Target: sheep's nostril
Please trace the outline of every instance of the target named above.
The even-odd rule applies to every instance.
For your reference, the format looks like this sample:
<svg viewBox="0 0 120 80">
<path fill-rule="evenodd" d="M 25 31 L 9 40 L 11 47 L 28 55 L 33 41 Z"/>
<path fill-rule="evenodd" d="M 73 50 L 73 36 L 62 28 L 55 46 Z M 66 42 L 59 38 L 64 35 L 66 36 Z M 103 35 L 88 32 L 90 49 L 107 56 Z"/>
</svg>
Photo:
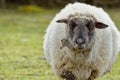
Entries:
<svg viewBox="0 0 120 80">
<path fill-rule="evenodd" d="M 78 39 L 76 42 L 76 44 L 84 44 L 86 42 L 82 39 Z"/>
</svg>

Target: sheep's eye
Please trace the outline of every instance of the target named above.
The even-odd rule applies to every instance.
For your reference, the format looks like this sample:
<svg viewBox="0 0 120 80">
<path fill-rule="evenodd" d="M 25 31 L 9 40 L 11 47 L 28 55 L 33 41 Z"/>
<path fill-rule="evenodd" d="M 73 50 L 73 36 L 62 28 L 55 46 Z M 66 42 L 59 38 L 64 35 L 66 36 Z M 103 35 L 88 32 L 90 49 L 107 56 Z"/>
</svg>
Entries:
<svg viewBox="0 0 120 80">
<path fill-rule="evenodd" d="M 94 29 L 94 25 L 92 21 L 91 21 L 86 24 L 86 25 L 89 30 L 93 30 Z"/>
<path fill-rule="evenodd" d="M 73 27 L 77 26 L 76 25 L 76 23 L 72 21 L 71 21 L 69 25 Z"/>
<path fill-rule="evenodd" d="M 74 24 L 70 24 L 70 30 L 72 30 L 72 32 L 75 28 L 76 24 L 72 23 Z"/>
<path fill-rule="evenodd" d="M 94 26 L 87 26 L 87 27 L 89 30 L 93 30 L 94 28 Z"/>
<path fill-rule="evenodd" d="M 72 21 L 71 20 L 70 24 L 69 24 L 72 29 L 74 29 L 74 28 L 76 25 L 76 23 Z"/>
</svg>

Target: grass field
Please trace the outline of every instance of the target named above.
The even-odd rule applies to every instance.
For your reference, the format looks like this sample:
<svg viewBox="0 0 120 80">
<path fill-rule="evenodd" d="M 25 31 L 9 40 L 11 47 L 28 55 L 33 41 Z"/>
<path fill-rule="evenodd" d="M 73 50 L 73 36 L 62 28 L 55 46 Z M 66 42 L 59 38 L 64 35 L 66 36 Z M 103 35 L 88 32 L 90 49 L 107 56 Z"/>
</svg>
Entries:
<svg viewBox="0 0 120 80">
<path fill-rule="evenodd" d="M 57 80 L 57 79 L 52 71 L 50 67 L 45 60 L 44 57 L 42 46 L 43 44 L 43 37 L 45 33 L 44 33 L 47 26 L 52 19 L 58 11 L 59 10 L 46 10 L 42 13 L 36 14 L 27 14 L 15 12 L 6 12 L 0 11 L 0 80 Z M 96 79 L 99 80 L 120 80 L 120 56 L 119 56 L 116 62 L 113 66 L 112 71 L 108 74 L 104 76 L 100 79 Z M 114 9 L 108 10 L 107 8 L 106 12 L 107 11 L 115 22 L 119 29 L 120 31 L 120 9 Z"/>
</svg>

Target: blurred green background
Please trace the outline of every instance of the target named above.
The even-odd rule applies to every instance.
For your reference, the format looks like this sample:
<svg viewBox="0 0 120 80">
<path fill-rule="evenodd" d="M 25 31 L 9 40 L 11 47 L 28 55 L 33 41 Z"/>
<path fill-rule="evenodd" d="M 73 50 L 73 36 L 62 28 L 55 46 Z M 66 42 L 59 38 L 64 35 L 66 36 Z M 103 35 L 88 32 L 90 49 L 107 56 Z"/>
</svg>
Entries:
<svg viewBox="0 0 120 80">
<path fill-rule="evenodd" d="M 63 8 L 66 4 L 75 2 L 76 1 L 87 3 L 93 5 L 95 5 L 99 7 L 103 7 L 106 12 L 110 15 L 112 19 L 115 23 L 119 30 L 120 30 L 120 5 L 120 0 L 0 0 L 0 80 L 58 80 L 54 74 L 50 67 L 45 60 L 42 47 L 43 43 L 43 39 L 45 32 L 46 29 L 48 25 L 55 15 L 55 14 L 59 12 L 61 8 Z M 118 56 L 118 58 L 116 62 L 113 66 L 111 72 L 100 78 L 96 80 L 120 80 L 120 56 Z"/>
</svg>

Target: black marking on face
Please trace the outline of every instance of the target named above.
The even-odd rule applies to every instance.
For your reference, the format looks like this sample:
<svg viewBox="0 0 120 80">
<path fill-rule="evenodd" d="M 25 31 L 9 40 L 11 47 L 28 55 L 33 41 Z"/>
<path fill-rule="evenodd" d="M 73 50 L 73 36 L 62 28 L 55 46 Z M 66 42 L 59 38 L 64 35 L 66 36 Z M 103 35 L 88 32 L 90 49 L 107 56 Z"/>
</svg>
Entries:
<svg viewBox="0 0 120 80">
<path fill-rule="evenodd" d="M 63 70 L 65 71 L 62 71 L 61 77 L 66 80 L 75 80 L 75 76 L 73 75 L 71 71 Z"/>
</svg>

